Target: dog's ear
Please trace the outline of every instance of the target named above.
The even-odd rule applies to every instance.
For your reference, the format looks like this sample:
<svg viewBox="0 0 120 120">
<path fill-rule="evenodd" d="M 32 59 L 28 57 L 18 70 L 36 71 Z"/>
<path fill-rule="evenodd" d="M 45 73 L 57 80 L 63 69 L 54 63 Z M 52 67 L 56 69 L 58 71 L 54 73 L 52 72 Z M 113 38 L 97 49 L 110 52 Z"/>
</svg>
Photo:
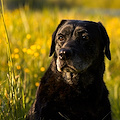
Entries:
<svg viewBox="0 0 120 120">
<path fill-rule="evenodd" d="M 56 34 L 58 30 L 67 20 L 62 20 L 52 35 L 52 42 L 50 51 L 49 56 L 50 57 L 51 57 L 55 50 L 55 40 Z"/>
<path fill-rule="evenodd" d="M 109 37 L 104 26 L 103 26 L 101 22 L 98 22 L 98 23 L 102 37 L 105 51 L 105 54 L 108 59 L 111 60 L 111 56 L 110 49 L 109 47 L 110 43 Z"/>
</svg>

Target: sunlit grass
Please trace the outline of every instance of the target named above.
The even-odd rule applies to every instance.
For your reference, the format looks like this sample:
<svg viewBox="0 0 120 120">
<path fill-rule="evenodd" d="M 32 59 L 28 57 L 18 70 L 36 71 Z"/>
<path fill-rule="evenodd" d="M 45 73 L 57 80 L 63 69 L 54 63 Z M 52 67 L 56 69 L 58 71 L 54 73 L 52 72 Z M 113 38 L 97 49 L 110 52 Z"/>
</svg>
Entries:
<svg viewBox="0 0 120 120">
<path fill-rule="evenodd" d="M 119 96 L 120 90 L 120 71 L 119 73 L 120 65 L 120 27 L 119 20 L 120 22 L 120 17 L 116 17 L 104 15 L 95 15 L 83 14 L 76 10 L 78 9 L 64 10 L 55 9 L 53 10 L 44 9 L 40 11 L 31 11 L 27 7 L 23 8 L 12 11 L 5 11 L 4 16 L 4 22 L 1 14 L 0 21 L 0 78 L 0 118 L 3 120 L 23 119 L 27 113 L 31 105 L 35 98 L 35 92 L 39 84 L 39 82 L 46 69 L 48 68 L 50 62 L 50 58 L 48 56 L 51 43 L 51 38 L 52 34 L 59 23 L 62 19 L 75 19 L 92 20 L 97 22 L 100 21 L 103 23 L 107 30 L 111 41 L 111 47 L 112 60 L 110 61 L 106 60 L 106 72 L 104 78 L 110 93 L 109 97 L 111 102 L 113 113 L 114 120 L 120 119 L 120 94 Z M 6 29 L 5 27 L 6 24 Z"/>
</svg>

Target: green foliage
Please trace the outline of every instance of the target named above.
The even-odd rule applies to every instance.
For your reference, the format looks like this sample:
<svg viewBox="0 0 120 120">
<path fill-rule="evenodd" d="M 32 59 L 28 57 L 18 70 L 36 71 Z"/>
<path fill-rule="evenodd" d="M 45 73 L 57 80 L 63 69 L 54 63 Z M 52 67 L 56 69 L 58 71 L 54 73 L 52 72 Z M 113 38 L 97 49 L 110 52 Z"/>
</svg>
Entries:
<svg viewBox="0 0 120 120">
<path fill-rule="evenodd" d="M 51 36 L 59 22 L 63 19 L 79 19 L 92 20 L 97 22 L 101 21 L 106 28 L 111 41 L 111 48 L 112 60 L 110 61 L 106 60 L 106 71 L 104 77 L 105 81 L 110 93 L 109 97 L 111 102 L 113 118 L 116 120 L 120 118 L 120 78 L 120 71 L 119 73 L 120 65 L 120 27 L 119 20 L 120 22 L 120 17 L 115 17 L 104 14 L 91 15 L 84 12 L 82 12 L 77 9 L 66 10 L 66 9 L 61 10 L 57 9 L 57 8 L 53 10 L 49 9 L 45 9 L 38 11 L 31 11 L 27 5 L 25 8 L 20 8 L 13 11 L 9 11 L 5 12 L 4 17 L 4 22 L 1 14 L 0 21 L 0 78 L 0 120 L 13 120 L 24 119 L 31 105 L 35 98 L 35 92 L 40 80 L 48 66 L 50 62 L 50 58 L 48 56 L 51 43 Z M 6 39 L 6 35 L 8 36 Z"/>
</svg>

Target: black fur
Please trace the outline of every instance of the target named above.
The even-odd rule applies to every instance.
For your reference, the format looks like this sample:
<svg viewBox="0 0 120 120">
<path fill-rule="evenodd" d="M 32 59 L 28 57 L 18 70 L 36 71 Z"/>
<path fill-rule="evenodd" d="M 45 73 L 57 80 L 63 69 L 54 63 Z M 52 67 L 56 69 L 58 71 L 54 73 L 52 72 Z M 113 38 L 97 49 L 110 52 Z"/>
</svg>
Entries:
<svg viewBox="0 0 120 120">
<path fill-rule="evenodd" d="M 111 112 L 110 103 L 108 99 L 108 91 L 103 80 L 103 74 L 105 69 L 104 58 L 104 53 L 110 61 L 111 57 L 109 47 L 109 38 L 105 29 L 101 23 L 97 23 L 89 21 L 67 20 L 63 20 L 58 26 L 52 37 L 52 43 L 51 47 L 50 56 L 54 53 L 53 58 L 49 67 L 45 74 L 42 78 L 36 94 L 36 99 L 30 110 L 26 120 L 112 120 L 111 116 Z M 61 34 L 66 34 L 66 29 L 68 35 L 63 35 L 66 37 L 60 40 L 60 39 L 58 34 L 63 33 Z M 65 52 L 70 51 L 69 58 Z M 84 30 L 85 28 L 85 33 L 79 33 Z M 80 30 L 76 30 L 78 26 Z M 61 49 L 63 50 L 61 56 Z M 70 65 L 72 68 L 67 67 Z M 84 40 L 84 35 L 86 35 Z M 58 64 L 57 62 L 58 59 Z"/>
</svg>

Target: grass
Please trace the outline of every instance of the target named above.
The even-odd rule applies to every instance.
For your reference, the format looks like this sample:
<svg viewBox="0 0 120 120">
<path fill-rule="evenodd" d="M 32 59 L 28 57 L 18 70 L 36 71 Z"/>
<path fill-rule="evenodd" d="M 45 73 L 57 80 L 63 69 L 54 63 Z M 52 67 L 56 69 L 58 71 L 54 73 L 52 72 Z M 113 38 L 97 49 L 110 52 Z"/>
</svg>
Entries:
<svg viewBox="0 0 120 120">
<path fill-rule="evenodd" d="M 100 21 L 103 23 L 107 30 L 110 38 L 111 43 L 111 47 L 112 60 L 110 61 L 106 60 L 106 71 L 104 77 L 105 81 L 110 93 L 109 97 L 111 102 L 112 109 L 112 113 L 114 120 L 119 120 L 120 116 L 120 76 L 120 71 L 119 73 L 120 65 L 120 23 L 119 25 L 120 17 L 118 16 L 109 16 L 106 14 L 90 14 L 78 11 L 77 9 L 72 9 L 68 10 L 64 9 L 60 10 L 56 8 L 54 10 L 50 9 L 45 9 L 38 11 L 34 11 L 30 10 L 28 6 L 25 6 L 25 8 L 20 8 L 13 11 L 5 11 L 5 13 L 2 12 L 0 19 L 0 77 L 0 120 L 20 120 L 24 119 L 31 105 L 35 98 L 35 92 L 40 80 L 48 66 L 50 62 L 50 58 L 48 56 L 51 43 L 51 36 L 59 22 L 63 19 L 79 19 L 92 20 L 97 22 Z"/>
</svg>

